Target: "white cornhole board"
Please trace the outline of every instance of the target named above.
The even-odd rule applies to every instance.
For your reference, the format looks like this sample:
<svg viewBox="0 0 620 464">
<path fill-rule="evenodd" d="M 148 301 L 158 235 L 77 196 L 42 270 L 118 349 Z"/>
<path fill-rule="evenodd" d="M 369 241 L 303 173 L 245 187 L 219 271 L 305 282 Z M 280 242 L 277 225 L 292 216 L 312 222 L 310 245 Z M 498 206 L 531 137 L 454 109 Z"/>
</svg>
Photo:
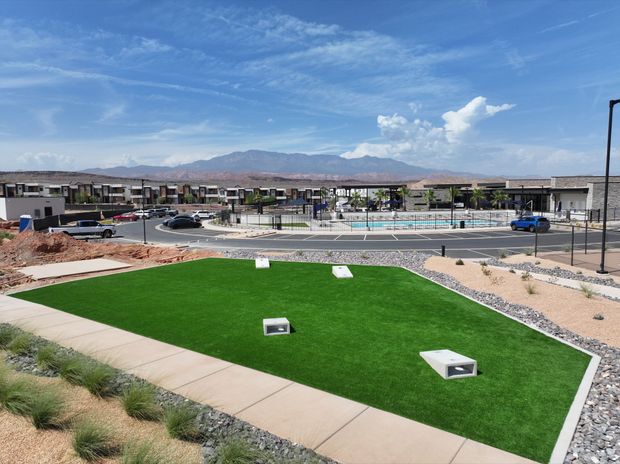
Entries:
<svg viewBox="0 0 620 464">
<path fill-rule="evenodd" d="M 353 276 L 351 272 L 347 266 L 332 266 L 332 273 L 335 277 L 339 279 L 348 278 L 352 278 Z"/>
<path fill-rule="evenodd" d="M 256 269 L 266 269 L 270 267 L 270 263 L 268 259 L 266 258 L 257 258 L 256 257 L 255 262 Z"/>
<path fill-rule="evenodd" d="M 273 335 L 277 335 L 290 334 L 290 324 L 287 318 L 273 318 L 269 319 L 263 319 L 263 325 L 264 335 L 269 336 Z"/>
<path fill-rule="evenodd" d="M 477 375 L 477 361 L 452 351 L 444 349 L 445 350 L 428 351 L 419 353 L 422 358 L 439 374 L 445 379 L 452 379 L 457 378 L 472 377 Z"/>
</svg>

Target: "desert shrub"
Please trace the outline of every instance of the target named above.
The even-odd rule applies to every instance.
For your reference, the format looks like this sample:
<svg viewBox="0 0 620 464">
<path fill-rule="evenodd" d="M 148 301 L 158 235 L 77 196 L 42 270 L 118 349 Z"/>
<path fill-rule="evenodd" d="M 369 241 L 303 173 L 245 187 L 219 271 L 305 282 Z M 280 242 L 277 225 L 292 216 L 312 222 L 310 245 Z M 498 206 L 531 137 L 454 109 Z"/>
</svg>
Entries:
<svg viewBox="0 0 620 464">
<path fill-rule="evenodd" d="M 33 338 L 30 334 L 24 333 L 18 333 L 8 345 L 7 348 L 13 353 L 17 355 L 27 353 L 31 349 L 33 342 Z"/>
<path fill-rule="evenodd" d="M 524 254 L 527 256 L 531 256 L 534 252 L 535 251 L 531 248 L 529 248 L 524 250 Z"/>
<path fill-rule="evenodd" d="M 193 441 L 199 438 L 200 433 L 196 424 L 197 410 L 193 407 L 187 404 L 170 407 L 165 410 L 163 420 L 166 429 L 171 437 L 183 440 Z"/>
<path fill-rule="evenodd" d="M 580 283 L 580 288 L 582 292 L 586 298 L 592 298 L 594 294 L 594 290 L 593 289 L 590 285 L 584 283 Z"/>
<path fill-rule="evenodd" d="M 64 399 L 56 389 L 48 389 L 39 392 L 31 397 L 28 407 L 28 413 L 34 425 L 38 429 L 46 429 L 60 427 L 62 424 L 62 417 L 65 412 L 65 403 Z"/>
<path fill-rule="evenodd" d="M 463 260 L 459 258 L 459 260 L 458 258 L 455 262 L 456 265 L 464 265 L 464 264 Z"/>
<path fill-rule="evenodd" d="M 507 251 L 505 250 L 500 250 L 499 254 L 499 258 L 502 259 L 506 258 L 508 255 Z"/>
<path fill-rule="evenodd" d="M 535 265 L 539 265 L 542 263 L 539 261 L 535 261 L 534 265 L 535 263 Z"/>
<path fill-rule="evenodd" d="M 604 318 L 603 314 L 600 313 L 596 313 L 593 317 L 593 319 L 598 320 L 604 320 Z"/>
<path fill-rule="evenodd" d="M 252 449 L 248 443 L 239 439 L 233 439 L 228 441 L 219 447 L 215 460 L 215 464 L 252 464 L 260 461 L 264 453 L 254 449 Z"/>
<path fill-rule="evenodd" d="M 159 418 L 161 414 L 161 409 L 156 400 L 155 390 L 151 385 L 138 383 L 137 382 L 130 385 L 122 394 L 121 401 L 124 409 L 129 416 L 139 419 L 146 420 L 155 420 Z"/>
<path fill-rule="evenodd" d="M 577 271 L 576 272 L 577 275 L 581 275 L 584 273 L 580 270 L 579 270 Z"/>
<path fill-rule="evenodd" d="M 74 425 L 72 443 L 73 448 L 79 457 L 88 461 L 95 461 L 100 460 L 115 453 L 118 448 L 114 441 L 112 433 L 109 428 L 91 421 L 83 421 Z"/>
<path fill-rule="evenodd" d="M 369 258 L 368 254 L 364 253 L 363 252 L 360 256 L 360 258 L 365 260 Z"/>
<path fill-rule="evenodd" d="M 6 349 L 8 346 L 18 334 L 18 330 L 14 327 L 9 325 L 0 325 L 0 348 Z"/>
<path fill-rule="evenodd" d="M 565 252 L 569 252 L 571 251 L 571 247 L 570 245 L 567 245 L 563 246 L 563 251 Z"/>
<path fill-rule="evenodd" d="M 528 294 L 532 295 L 537 293 L 537 290 L 533 282 L 528 282 L 525 287 Z"/>
<path fill-rule="evenodd" d="M 509 269 L 508 273 L 509 271 L 509 273 L 516 274 L 516 271 L 513 269 Z"/>
<path fill-rule="evenodd" d="M 526 271 L 521 274 L 521 280 L 525 281 L 529 281 L 531 278 L 530 272 Z"/>
<path fill-rule="evenodd" d="M 492 272 L 491 271 L 486 264 L 485 265 L 481 265 L 481 269 L 482 273 L 486 276 L 491 276 Z"/>
<path fill-rule="evenodd" d="M 327 257 L 331 257 L 333 256 L 333 252 L 328 250 L 327 252 L 326 250 L 326 255 Z"/>
<path fill-rule="evenodd" d="M 303 256 L 303 254 L 304 254 L 302 250 L 296 250 L 295 255 L 298 256 Z"/>
</svg>

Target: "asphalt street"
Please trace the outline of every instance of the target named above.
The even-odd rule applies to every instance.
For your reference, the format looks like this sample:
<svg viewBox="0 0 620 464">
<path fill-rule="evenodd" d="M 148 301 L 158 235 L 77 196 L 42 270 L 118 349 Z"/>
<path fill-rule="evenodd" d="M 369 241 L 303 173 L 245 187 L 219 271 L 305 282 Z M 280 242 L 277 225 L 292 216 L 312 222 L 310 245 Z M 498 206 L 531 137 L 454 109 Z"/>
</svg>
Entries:
<svg viewBox="0 0 620 464">
<path fill-rule="evenodd" d="M 474 258 L 497 256 L 502 253 L 521 253 L 535 247 L 535 234 L 523 231 L 499 230 L 488 231 L 476 230 L 466 231 L 436 232 L 432 230 L 423 233 L 399 234 L 362 234 L 356 235 L 336 234 L 288 234 L 284 232 L 257 238 L 232 238 L 230 233 L 205 229 L 192 229 L 170 230 L 160 225 L 163 220 L 152 219 L 145 221 L 147 242 L 154 243 L 186 245 L 191 247 L 218 248 L 238 248 L 260 250 L 322 250 L 345 251 L 404 251 L 419 250 L 440 254 L 442 245 L 446 246 L 446 254 L 451 257 Z M 557 251 L 564 250 L 571 246 L 571 230 L 565 228 L 554 230 L 538 235 L 538 251 Z M 133 223 L 119 224 L 117 235 L 113 240 L 139 242 L 143 241 L 143 225 L 141 221 Z M 587 235 L 588 252 L 595 253 L 600 251 L 601 232 L 590 230 Z M 583 253 L 585 244 L 585 232 L 575 230 L 574 241 L 576 253 Z M 620 246 L 620 230 L 608 230 L 607 242 L 610 247 Z"/>
</svg>

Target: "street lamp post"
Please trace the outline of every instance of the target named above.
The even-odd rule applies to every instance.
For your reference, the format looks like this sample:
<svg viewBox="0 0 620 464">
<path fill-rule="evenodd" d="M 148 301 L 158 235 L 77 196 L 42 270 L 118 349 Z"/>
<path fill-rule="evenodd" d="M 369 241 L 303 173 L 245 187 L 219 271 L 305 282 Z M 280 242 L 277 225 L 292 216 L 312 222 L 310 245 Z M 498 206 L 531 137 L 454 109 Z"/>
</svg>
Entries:
<svg viewBox="0 0 620 464">
<path fill-rule="evenodd" d="M 524 185 L 521 185 L 521 199 L 520 197 L 521 203 L 521 215 L 522 217 L 525 209 L 524 194 Z"/>
<path fill-rule="evenodd" d="M 366 230 L 369 230 L 369 190 L 367 186 L 366 191 Z"/>
<path fill-rule="evenodd" d="M 601 248 L 601 254 L 600 269 L 595 272 L 600 274 L 605 274 L 609 273 L 605 270 L 606 236 L 608 200 L 609 177 L 610 165 L 611 141 L 613 114 L 613 109 L 616 104 L 620 103 L 620 99 L 609 101 L 609 109 L 608 132 L 606 158 L 605 179 L 604 194 L 603 217 L 603 224 Z"/>
<path fill-rule="evenodd" d="M 143 233 L 143 242 L 146 246 L 147 243 L 146 236 L 146 213 L 145 206 L 144 185 L 144 179 L 141 179 L 141 195 L 142 211 Z"/>
</svg>

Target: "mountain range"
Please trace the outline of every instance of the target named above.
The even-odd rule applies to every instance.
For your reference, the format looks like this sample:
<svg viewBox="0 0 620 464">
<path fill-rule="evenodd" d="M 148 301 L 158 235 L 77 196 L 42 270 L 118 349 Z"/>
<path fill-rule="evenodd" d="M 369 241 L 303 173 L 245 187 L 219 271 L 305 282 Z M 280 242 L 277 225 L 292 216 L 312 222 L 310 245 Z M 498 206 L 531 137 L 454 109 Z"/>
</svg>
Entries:
<svg viewBox="0 0 620 464">
<path fill-rule="evenodd" d="M 157 180 L 197 180 L 216 179 L 285 177 L 291 179 L 337 180 L 352 179 L 369 181 L 374 180 L 408 180 L 447 174 L 486 177 L 474 174 L 457 173 L 415 166 L 394 159 L 366 156 L 359 158 L 349 159 L 334 155 L 310 155 L 299 153 L 290 154 L 257 150 L 249 150 L 244 152 L 235 152 L 205 160 L 200 160 L 171 167 L 150 165 L 122 166 L 107 168 L 95 168 L 84 170 L 84 173 L 119 177 L 146 178 Z"/>
</svg>

